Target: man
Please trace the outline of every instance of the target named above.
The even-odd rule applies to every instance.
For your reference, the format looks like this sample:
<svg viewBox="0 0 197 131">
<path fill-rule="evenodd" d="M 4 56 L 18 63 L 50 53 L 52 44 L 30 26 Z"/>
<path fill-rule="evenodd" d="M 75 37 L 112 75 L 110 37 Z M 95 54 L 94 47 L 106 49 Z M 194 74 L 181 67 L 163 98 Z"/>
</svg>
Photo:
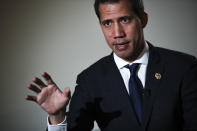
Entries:
<svg viewBox="0 0 197 131">
<path fill-rule="evenodd" d="M 39 94 L 36 96 L 27 96 L 27 99 L 37 102 L 49 115 L 49 130 L 57 130 L 66 129 L 70 131 L 90 131 L 93 127 L 93 123 L 95 120 L 102 131 L 163 131 L 197 131 L 197 61 L 195 57 L 174 51 L 156 47 L 144 40 L 143 29 L 146 25 L 148 20 L 148 16 L 144 11 L 143 2 L 140 0 L 95 0 L 95 10 L 100 22 L 101 27 L 109 47 L 113 50 L 112 54 L 103 58 L 79 74 L 77 81 L 77 85 L 71 101 L 68 116 L 65 112 L 70 96 L 69 88 L 65 89 L 64 93 L 61 92 L 48 74 L 44 72 L 42 75 L 48 83 L 46 86 L 39 78 L 33 78 L 33 82 L 37 84 L 40 88 L 31 84 L 27 87 Z"/>
</svg>

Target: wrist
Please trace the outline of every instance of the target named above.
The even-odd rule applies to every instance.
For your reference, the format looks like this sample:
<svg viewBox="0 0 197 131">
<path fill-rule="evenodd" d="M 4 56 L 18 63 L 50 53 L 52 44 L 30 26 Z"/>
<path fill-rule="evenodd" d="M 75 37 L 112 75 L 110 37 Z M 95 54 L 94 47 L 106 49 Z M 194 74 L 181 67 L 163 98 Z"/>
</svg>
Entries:
<svg viewBox="0 0 197 131">
<path fill-rule="evenodd" d="M 65 111 L 61 111 L 55 114 L 49 114 L 49 123 L 53 125 L 56 125 L 64 121 L 66 116 L 66 112 Z"/>
</svg>

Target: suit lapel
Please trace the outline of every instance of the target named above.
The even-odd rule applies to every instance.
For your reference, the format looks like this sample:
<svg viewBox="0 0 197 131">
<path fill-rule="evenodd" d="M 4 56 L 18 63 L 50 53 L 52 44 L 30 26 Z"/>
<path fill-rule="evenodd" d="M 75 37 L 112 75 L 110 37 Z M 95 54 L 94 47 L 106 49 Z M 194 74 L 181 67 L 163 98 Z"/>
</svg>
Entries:
<svg viewBox="0 0 197 131">
<path fill-rule="evenodd" d="M 125 86 L 123 79 L 119 71 L 119 70 L 116 65 L 114 61 L 113 55 L 110 55 L 109 59 L 110 63 L 109 61 L 108 66 L 104 66 L 108 68 L 106 72 L 106 79 L 109 84 L 109 85 L 113 90 L 113 92 L 118 92 L 128 100 L 130 99 L 128 98 L 130 98 Z"/>
<path fill-rule="evenodd" d="M 110 91 L 114 91 L 113 92 L 114 97 L 119 97 L 123 103 L 125 103 L 126 106 L 127 104 L 126 109 L 130 111 L 128 118 L 130 119 L 130 123 L 131 121 L 137 123 L 135 124 L 139 124 L 137 117 L 135 113 L 132 101 L 127 91 L 122 77 L 114 61 L 113 55 L 111 54 L 109 58 L 108 62 L 105 63 L 109 65 L 104 66 L 107 67 L 106 72 L 106 76 L 105 78 L 110 88 L 109 89 Z"/>
<path fill-rule="evenodd" d="M 147 127 L 150 120 L 154 102 L 156 95 L 159 90 L 161 81 L 162 81 L 162 77 L 164 70 L 163 65 L 164 65 L 161 60 L 160 56 L 155 47 L 153 47 L 149 42 L 149 47 L 150 51 L 149 56 L 149 60 L 147 68 L 146 82 L 145 86 L 145 90 L 143 100 L 143 123 L 145 128 Z"/>
<path fill-rule="evenodd" d="M 143 117 L 142 126 L 146 128 L 147 127 L 150 120 L 154 102 L 156 95 L 159 90 L 161 81 L 162 81 L 162 76 L 164 72 L 164 65 L 161 60 L 160 55 L 157 51 L 158 50 L 154 47 L 149 43 L 148 42 L 150 51 L 149 56 L 149 60 L 147 68 L 146 78 L 145 89 L 143 100 L 143 110 L 142 108 L 143 113 Z M 123 78 L 122 78 L 120 73 L 114 61 L 113 55 L 111 54 L 105 64 L 108 64 L 104 67 L 106 67 L 106 76 L 105 78 L 110 87 L 110 91 L 112 91 L 117 95 L 117 91 L 119 96 L 114 96 L 115 97 L 120 97 L 125 104 L 130 105 L 126 108 L 131 111 L 130 117 L 132 121 L 138 123 L 136 115 L 134 110 L 133 105 L 128 93 L 124 84 Z"/>
</svg>

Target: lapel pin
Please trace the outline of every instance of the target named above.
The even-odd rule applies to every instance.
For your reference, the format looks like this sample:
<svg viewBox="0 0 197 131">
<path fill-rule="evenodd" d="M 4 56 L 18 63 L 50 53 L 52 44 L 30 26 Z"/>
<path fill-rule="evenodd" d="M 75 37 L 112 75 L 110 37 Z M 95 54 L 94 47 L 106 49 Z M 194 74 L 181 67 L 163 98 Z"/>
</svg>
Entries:
<svg viewBox="0 0 197 131">
<path fill-rule="evenodd" d="M 160 77 L 162 77 L 160 73 L 155 73 L 155 78 L 158 80 L 162 78 Z"/>
</svg>

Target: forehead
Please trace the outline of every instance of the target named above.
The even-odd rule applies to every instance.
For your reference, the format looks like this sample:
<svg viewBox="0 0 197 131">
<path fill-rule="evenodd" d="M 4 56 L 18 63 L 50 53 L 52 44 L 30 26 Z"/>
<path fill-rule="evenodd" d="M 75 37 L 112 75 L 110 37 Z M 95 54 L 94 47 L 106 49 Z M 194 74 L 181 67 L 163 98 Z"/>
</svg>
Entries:
<svg viewBox="0 0 197 131">
<path fill-rule="evenodd" d="M 100 18 L 101 20 L 106 19 L 112 19 L 118 17 L 130 15 L 132 15 L 135 13 L 132 11 L 132 7 L 129 1 L 127 0 L 120 0 L 119 2 L 115 2 L 111 3 L 110 2 L 102 3 L 99 5 Z"/>
</svg>

